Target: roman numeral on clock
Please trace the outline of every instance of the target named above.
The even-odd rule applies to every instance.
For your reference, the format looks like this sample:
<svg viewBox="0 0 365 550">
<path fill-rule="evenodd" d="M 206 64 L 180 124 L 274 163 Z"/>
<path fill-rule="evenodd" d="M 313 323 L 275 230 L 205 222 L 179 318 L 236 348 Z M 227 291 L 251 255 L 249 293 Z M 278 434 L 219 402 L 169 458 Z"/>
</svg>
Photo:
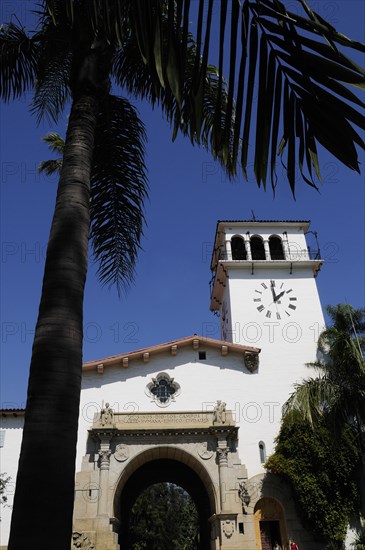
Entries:
<svg viewBox="0 0 365 550">
<path fill-rule="evenodd" d="M 264 310 L 265 309 L 263 305 L 259 305 L 261 306 L 257 307 L 257 310 L 260 312 Z"/>
</svg>

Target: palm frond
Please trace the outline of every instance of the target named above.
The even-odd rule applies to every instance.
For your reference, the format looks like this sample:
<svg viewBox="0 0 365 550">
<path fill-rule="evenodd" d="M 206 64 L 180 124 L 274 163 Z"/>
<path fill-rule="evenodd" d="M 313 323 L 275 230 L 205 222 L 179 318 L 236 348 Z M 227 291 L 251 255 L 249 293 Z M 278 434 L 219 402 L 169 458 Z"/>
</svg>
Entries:
<svg viewBox="0 0 365 550">
<path fill-rule="evenodd" d="M 318 346 L 323 356 L 323 360 L 311 363 L 307 366 L 316 369 L 318 376 L 310 378 L 295 386 L 295 390 L 283 407 L 283 414 L 290 419 L 297 417 L 307 419 L 314 427 L 320 417 L 325 414 L 327 422 L 335 429 L 346 424 L 356 433 L 360 447 L 365 448 L 365 443 L 362 436 L 365 423 L 365 364 L 362 347 L 358 340 L 363 336 L 364 309 L 357 310 L 346 305 L 339 305 L 326 308 L 333 322 L 320 335 Z M 357 327 L 358 333 L 355 328 L 355 322 Z"/>
<path fill-rule="evenodd" d="M 126 41 L 123 48 L 116 52 L 113 63 L 112 72 L 119 85 L 123 87 L 132 95 L 140 99 L 148 99 L 152 105 L 159 103 L 168 121 L 173 127 L 173 139 L 175 139 L 179 131 L 184 135 L 189 137 L 192 144 L 199 144 L 212 152 L 216 159 L 226 167 L 229 176 L 234 175 L 234 165 L 230 159 L 229 149 L 233 149 L 234 127 L 230 125 L 229 132 L 229 139 L 223 136 L 221 130 L 213 132 L 213 128 L 220 129 L 224 126 L 229 108 L 233 111 L 233 106 L 229 107 L 228 95 L 226 87 L 219 83 L 220 79 L 217 69 L 211 65 L 207 66 L 204 75 L 204 82 L 199 91 L 200 97 L 198 102 L 192 91 L 194 87 L 194 69 L 196 61 L 196 46 L 190 34 L 187 38 L 188 44 L 184 62 L 185 66 L 184 85 L 182 92 L 182 102 L 180 107 L 177 100 L 169 90 L 162 88 L 156 91 L 155 83 L 146 65 L 141 57 L 135 37 L 131 34 Z M 217 108 L 218 94 L 221 106 Z M 233 121 L 233 115 L 229 118 Z"/>
<path fill-rule="evenodd" d="M 175 132 L 189 120 L 189 134 L 198 143 L 204 139 L 204 110 L 206 106 L 206 90 L 211 84 L 211 73 L 207 61 L 211 46 L 210 39 L 212 25 L 219 26 L 219 34 L 214 116 L 210 117 L 209 131 L 210 135 L 209 146 L 216 158 L 220 159 L 230 174 L 236 173 L 240 157 L 243 174 L 247 175 L 248 153 L 252 151 L 257 184 L 265 186 L 268 176 L 274 189 L 277 183 L 276 166 L 279 159 L 284 166 L 291 189 L 295 193 L 297 163 L 304 182 L 315 187 L 321 179 L 317 150 L 319 143 L 352 170 L 359 171 L 357 148 L 365 148 L 364 142 L 356 128 L 365 129 L 365 117 L 352 106 L 365 107 L 364 103 L 348 86 L 365 89 L 365 71 L 339 49 L 343 48 L 365 51 L 365 46 L 344 36 L 327 23 L 302 0 L 303 15 L 290 12 L 280 0 L 232 1 L 231 17 L 227 18 L 227 2 L 221 2 L 221 11 L 212 14 L 212 2 L 203 0 L 193 6 L 190 2 L 160 2 L 156 0 L 148 3 L 148 9 L 143 10 L 140 1 L 132 8 L 131 31 L 115 61 L 113 71 L 119 82 L 142 97 L 148 97 L 152 102 L 160 101 L 174 122 Z M 188 37 L 184 24 L 186 17 L 196 21 L 195 43 Z M 256 135 L 255 144 L 250 143 L 255 130 Z M 183 61 L 183 75 L 179 64 L 178 59 Z M 227 84 L 223 78 L 225 72 L 229 75 Z M 259 99 L 254 103 L 254 89 Z M 191 59 L 189 48 L 195 50 Z M 227 38 L 231 43 L 226 47 Z"/>
<path fill-rule="evenodd" d="M 329 384 L 327 378 L 323 376 L 319 376 L 316 378 L 310 378 L 300 384 L 295 384 L 295 390 L 283 406 L 282 410 L 283 416 L 287 415 L 290 411 L 294 411 L 298 413 L 302 419 L 308 421 L 311 425 L 315 424 L 318 418 L 328 411 L 338 398 L 341 392 L 341 388 L 333 384 Z"/>
<path fill-rule="evenodd" d="M 241 162 L 242 174 L 246 175 L 251 154 L 257 183 L 265 187 L 268 177 L 274 190 L 277 183 L 277 161 L 284 166 L 293 194 L 297 185 L 296 164 L 304 181 L 315 188 L 321 179 L 317 145 L 323 146 L 349 168 L 359 171 L 357 150 L 365 146 L 359 131 L 365 129 L 365 117 L 357 110 L 365 104 L 350 88 L 365 89 L 365 70 L 345 54 L 345 50 L 365 52 L 365 46 L 344 36 L 323 20 L 304 0 L 300 0 L 303 14 L 292 13 L 280 0 L 232 0 L 231 17 L 227 17 L 229 3 L 221 1 L 221 10 L 213 10 L 213 0 L 192 3 L 188 0 L 151 0 L 147 3 L 142 0 L 80 1 L 42 0 L 41 31 L 29 39 L 23 29 L 11 23 L 0 30 L 1 62 L 1 95 L 7 100 L 13 95 L 18 96 L 38 79 L 33 106 L 40 120 L 44 115 L 55 121 L 67 101 L 75 70 L 73 66 L 77 52 L 74 41 L 80 31 L 79 46 L 89 48 L 96 38 L 113 51 L 119 48 L 113 64 L 113 73 L 119 83 L 153 103 L 160 102 L 175 132 L 188 133 L 193 143 L 203 143 L 225 167 L 230 175 L 235 175 Z M 217 53 L 212 45 L 211 35 L 214 28 L 219 28 Z M 189 21 L 196 22 L 195 43 L 189 30 Z M 216 52 L 218 71 L 213 74 L 211 63 Z"/>
<path fill-rule="evenodd" d="M 42 142 L 43 141 L 48 145 L 51 150 L 52 151 L 61 155 L 63 155 L 65 143 L 64 139 L 57 133 L 55 132 L 50 132 L 42 138 Z"/>
<path fill-rule="evenodd" d="M 42 29 L 42 37 L 37 70 L 37 80 L 34 97 L 32 102 L 31 111 L 36 114 L 38 123 L 45 117 L 47 118 L 50 123 L 57 121 L 64 108 L 67 101 L 70 97 L 70 81 L 72 65 L 72 51 L 69 33 L 69 29 L 55 27 L 50 17 L 48 17 L 48 24 Z"/>
<path fill-rule="evenodd" d="M 44 141 L 52 151 L 60 155 L 60 158 L 56 159 L 52 159 L 41 162 L 38 168 L 38 173 L 45 173 L 48 177 L 56 173 L 60 174 L 63 163 L 63 156 L 65 144 L 64 140 L 58 133 L 54 132 L 50 132 L 41 139 Z"/>
<path fill-rule="evenodd" d="M 255 61 L 257 67 L 258 95 L 256 124 L 260 123 L 259 135 L 267 127 L 271 134 L 270 140 L 275 144 L 281 132 L 281 144 L 277 152 L 275 146 L 271 153 L 271 184 L 275 189 L 275 153 L 280 152 L 293 194 L 295 190 L 295 164 L 298 157 L 301 174 L 304 180 L 311 185 L 316 185 L 312 175 L 312 170 L 320 177 L 317 155 L 314 149 L 316 142 L 322 144 L 335 156 L 350 168 L 358 170 L 356 146 L 364 147 L 364 143 L 352 126 L 364 127 L 365 119 L 348 105 L 347 101 L 365 105 L 341 83 L 343 82 L 361 87 L 365 85 L 365 72 L 340 52 L 333 45 L 336 40 L 343 41 L 332 27 L 319 23 L 314 13 L 307 19 L 287 11 L 283 3 L 263 0 L 249 3 L 251 13 L 250 32 L 256 33 L 256 26 L 260 31 L 260 54 Z M 255 170 L 257 183 L 265 184 L 268 146 L 266 137 L 263 141 L 262 137 L 255 142 Z M 282 100 L 276 99 L 272 119 L 269 114 L 264 120 L 265 106 L 274 104 L 274 94 L 271 82 L 276 78 L 283 82 Z M 255 78 L 253 70 L 248 76 L 249 87 Z M 304 19 L 306 23 L 306 33 L 299 32 Z M 247 159 L 244 155 L 242 168 L 245 172 Z M 244 142 L 251 132 L 246 128 Z M 247 43 L 250 51 L 253 47 L 249 39 Z M 307 31 L 311 31 L 313 38 L 308 36 Z M 277 122 L 281 112 L 281 124 Z M 333 91 L 336 95 L 332 103 Z M 350 40 L 346 45 L 353 46 Z M 271 55 L 264 54 L 268 50 Z"/>
<path fill-rule="evenodd" d="M 56 160 L 52 160 L 42 161 L 39 166 L 38 168 L 38 172 L 41 173 L 45 173 L 45 175 L 50 176 L 54 174 L 55 173 L 60 173 L 62 166 L 62 159 L 58 159 Z"/>
<path fill-rule="evenodd" d="M 146 137 L 143 125 L 139 119 L 135 110 L 127 100 L 108 95 L 99 114 L 95 145 L 91 182 L 91 239 L 96 260 L 99 264 L 98 272 L 101 282 L 110 285 L 115 284 L 119 293 L 122 288 L 128 286 L 133 279 L 135 265 L 143 231 L 143 204 L 147 194 L 146 170 L 144 160 L 144 145 Z"/>
<path fill-rule="evenodd" d="M 38 46 L 37 35 L 29 37 L 23 28 L 12 23 L 7 24 L 9 25 L 0 26 L 0 97 L 5 101 L 18 97 L 33 86 L 35 80 L 38 54 Z"/>
</svg>

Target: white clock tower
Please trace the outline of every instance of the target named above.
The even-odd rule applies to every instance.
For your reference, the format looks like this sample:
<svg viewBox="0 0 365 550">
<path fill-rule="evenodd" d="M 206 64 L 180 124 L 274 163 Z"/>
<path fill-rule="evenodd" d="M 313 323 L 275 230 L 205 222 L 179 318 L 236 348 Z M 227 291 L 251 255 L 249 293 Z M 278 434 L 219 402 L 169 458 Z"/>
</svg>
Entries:
<svg viewBox="0 0 365 550">
<path fill-rule="evenodd" d="M 251 375 L 255 378 L 249 383 L 252 400 L 260 405 L 272 402 L 277 403 L 274 421 L 262 425 L 262 439 L 268 442 L 267 455 L 272 451 L 272 443 L 280 421 L 280 409 L 294 388 L 294 384 L 311 375 L 306 365 L 316 359 L 318 337 L 325 325 L 315 279 L 323 263 L 320 254 L 315 233 L 309 230 L 310 221 L 230 221 L 218 221 L 211 267 L 213 275 L 210 309 L 219 313 L 220 319 L 221 339 L 238 344 L 250 345 L 261 348 L 259 368 Z M 245 436 L 257 440 L 256 430 L 259 423 L 255 425 L 246 425 L 247 430 Z M 316 246 L 312 251 L 308 248 L 306 238 L 310 235 Z"/>
</svg>

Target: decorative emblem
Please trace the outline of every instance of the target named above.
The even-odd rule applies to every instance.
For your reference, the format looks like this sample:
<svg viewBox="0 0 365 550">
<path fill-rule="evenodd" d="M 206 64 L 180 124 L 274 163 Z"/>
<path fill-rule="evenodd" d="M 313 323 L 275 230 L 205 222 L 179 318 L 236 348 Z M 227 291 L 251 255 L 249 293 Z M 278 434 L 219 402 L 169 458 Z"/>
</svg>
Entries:
<svg viewBox="0 0 365 550">
<path fill-rule="evenodd" d="M 115 449 L 114 457 L 118 462 L 122 462 L 126 461 L 129 457 L 129 450 L 127 445 L 123 444 L 118 444 Z"/>
<path fill-rule="evenodd" d="M 147 385 L 146 389 L 146 393 L 158 406 L 163 407 L 168 406 L 171 402 L 175 401 L 175 398 L 179 395 L 181 390 L 179 384 L 172 378 L 166 373 L 162 372 L 157 375 L 156 378 L 152 378 L 152 381 Z"/>
<path fill-rule="evenodd" d="M 227 538 L 233 537 L 232 536 L 234 532 L 234 522 L 228 519 L 224 521 L 222 528 L 223 532 Z"/>
<path fill-rule="evenodd" d="M 250 372 L 254 372 L 258 368 L 259 364 L 259 358 L 258 354 L 250 353 L 245 353 L 244 356 L 244 362 L 246 367 Z"/>
<path fill-rule="evenodd" d="M 198 453 L 200 457 L 204 460 L 208 460 L 211 459 L 214 453 L 214 451 L 208 449 L 208 442 L 205 442 L 201 444 L 198 450 Z"/>
<path fill-rule="evenodd" d="M 85 550 L 95 550 L 95 546 L 94 545 L 90 540 L 88 536 L 83 533 L 79 532 L 73 532 L 72 535 L 72 550 L 78 549 Z"/>
<path fill-rule="evenodd" d="M 214 408 L 213 413 L 213 424 L 224 424 L 226 420 L 226 403 L 220 400 L 217 400 L 217 404 Z"/>
</svg>

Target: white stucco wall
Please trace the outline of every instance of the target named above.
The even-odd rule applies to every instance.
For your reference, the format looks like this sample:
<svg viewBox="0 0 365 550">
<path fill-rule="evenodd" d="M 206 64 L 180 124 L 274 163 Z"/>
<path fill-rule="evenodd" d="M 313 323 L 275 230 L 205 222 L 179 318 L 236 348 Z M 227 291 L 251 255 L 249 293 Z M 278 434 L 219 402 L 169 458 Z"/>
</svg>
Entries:
<svg viewBox="0 0 365 550">
<path fill-rule="evenodd" d="M 236 422 L 240 427 L 239 434 L 239 450 L 241 459 L 248 469 L 249 477 L 263 471 L 260 459 L 258 443 L 264 440 L 268 454 L 273 451 L 273 440 L 278 430 L 280 419 L 280 409 L 288 394 L 288 376 L 283 374 L 280 357 L 274 361 L 269 352 L 256 373 L 251 373 L 245 368 L 242 355 L 236 353 L 223 357 L 218 350 L 201 346 L 199 351 L 206 351 L 206 360 L 198 361 L 198 351 L 191 349 L 183 349 L 174 357 L 167 352 L 151 358 L 150 362 L 146 364 L 141 361 L 132 361 L 128 370 L 122 367 L 107 367 L 101 375 L 94 372 L 84 374 L 80 411 L 80 425 L 77 455 L 77 469 L 80 469 L 82 457 L 86 452 L 87 430 L 92 422 L 94 414 L 100 410 L 103 401 L 108 402 L 115 411 L 123 412 L 142 411 L 154 412 L 173 411 L 190 411 L 212 409 L 218 399 L 225 401 L 228 409 L 233 411 Z M 145 394 L 146 385 L 160 372 L 165 372 L 175 379 L 181 387 L 181 394 L 166 408 L 161 408 Z"/>
<path fill-rule="evenodd" d="M 11 508 L 13 501 L 16 477 L 18 465 L 24 420 L 23 416 L 7 416 L 1 417 L 0 426 L 0 430 L 5 432 L 4 439 L 4 445 L 0 450 L 0 472 L 11 478 L 6 487 L 5 497 L 7 495 L 7 506 L 1 506 L 0 541 L 0 545 L 6 545 L 9 537 L 11 514 Z"/>
</svg>

